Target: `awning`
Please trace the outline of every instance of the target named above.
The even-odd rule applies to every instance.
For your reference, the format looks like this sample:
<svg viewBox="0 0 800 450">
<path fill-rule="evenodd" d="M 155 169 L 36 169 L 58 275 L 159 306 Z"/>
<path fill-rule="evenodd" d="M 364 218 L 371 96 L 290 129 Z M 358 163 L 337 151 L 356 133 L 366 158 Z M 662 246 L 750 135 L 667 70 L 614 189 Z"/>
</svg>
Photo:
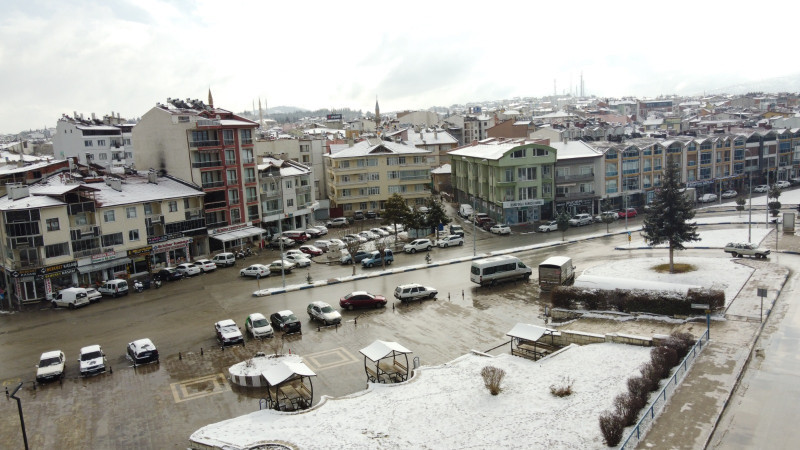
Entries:
<svg viewBox="0 0 800 450">
<path fill-rule="evenodd" d="M 131 263 L 131 259 L 126 257 L 95 264 L 80 266 L 77 269 L 79 273 L 84 274 L 100 270 L 111 268 L 117 266 Z"/>
<path fill-rule="evenodd" d="M 529 341 L 536 341 L 544 335 L 547 334 L 552 334 L 559 335 L 559 333 L 555 330 L 534 325 L 519 323 L 517 323 L 511 331 L 506 334 L 508 336 Z"/>
<path fill-rule="evenodd" d="M 412 353 L 412 351 L 395 342 L 391 342 L 376 340 L 367 347 L 360 350 L 360 353 L 364 354 L 366 357 L 375 362 L 386 357 L 391 356 L 395 353 L 404 354 Z"/>
<path fill-rule="evenodd" d="M 316 376 L 316 374 L 302 362 L 282 362 L 275 365 L 262 372 L 262 375 L 270 386 L 275 386 L 280 384 L 289 379 L 297 376 L 304 377 Z"/>
<path fill-rule="evenodd" d="M 259 235 L 265 234 L 267 232 L 263 228 L 249 226 L 247 227 L 227 232 L 208 236 L 223 242 L 227 242 Z"/>
</svg>

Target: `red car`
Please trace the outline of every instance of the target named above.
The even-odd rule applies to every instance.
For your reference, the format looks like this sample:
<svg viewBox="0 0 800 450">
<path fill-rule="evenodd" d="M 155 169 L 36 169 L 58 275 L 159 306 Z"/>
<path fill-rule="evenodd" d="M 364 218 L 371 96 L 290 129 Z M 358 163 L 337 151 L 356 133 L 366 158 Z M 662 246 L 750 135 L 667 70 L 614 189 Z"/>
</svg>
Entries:
<svg viewBox="0 0 800 450">
<path fill-rule="evenodd" d="M 628 208 L 624 210 L 623 210 L 618 213 L 619 218 L 624 218 L 628 217 L 629 218 L 636 217 L 637 215 L 637 210 L 634 208 Z"/>
<path fill-rule="evenodd" d="M 386 298 L 384 296 L 371 294 L 364 291 L 357 291 L 346 295 L 345 297 L 341 298 L 339 303 L 341 307 L 350 310 L 357 308 L 372 307 L 377 308 L 385 306 L 387 302 Z"/>
<path fill-rule="evenodd" d="M 303 245 L 299 247 L 300 251 L 312 257 L 317 256 L 323 255 L 323 251 L 317 247 L 313 245 Z"/>
</svg>

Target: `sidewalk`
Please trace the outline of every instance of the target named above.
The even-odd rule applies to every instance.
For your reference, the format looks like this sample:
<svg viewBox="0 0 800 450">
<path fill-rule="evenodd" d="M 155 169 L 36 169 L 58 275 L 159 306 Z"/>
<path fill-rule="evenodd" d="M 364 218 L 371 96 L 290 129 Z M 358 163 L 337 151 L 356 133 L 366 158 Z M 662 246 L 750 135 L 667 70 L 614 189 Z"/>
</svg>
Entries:
<svg viewBox="0 0 800 450">
<path fill-rule="evenodd" d="M 761 309 L 761 299 L 757 294 L 757 288 L 763 286 L 768 287 L 768 294 L 763 303 L 765 321 L 789 274 L 789 270 L 770 262 L 743 259 L 741 262 L 757 269 L 727 309 L 725 316 L 727 320 L 712 322 L 709 345 L 705 348 L 684 381 L 678 388 L 646 436 L 637 447 L 643 449 L 655 448 L 664 449 L 692 449 L 705 448 L 745 368 L 752 356 L 754 344 L 764 325 L 758 320 Z M 792 235 L 781 235 L 779 240 L 780 250 L 792 253 L 800 251 L 800 237 Z M 774 252 L 774 235 L 771 246 Z M 767 237 L 765 244 L 771 240 Z"/>
</svg>

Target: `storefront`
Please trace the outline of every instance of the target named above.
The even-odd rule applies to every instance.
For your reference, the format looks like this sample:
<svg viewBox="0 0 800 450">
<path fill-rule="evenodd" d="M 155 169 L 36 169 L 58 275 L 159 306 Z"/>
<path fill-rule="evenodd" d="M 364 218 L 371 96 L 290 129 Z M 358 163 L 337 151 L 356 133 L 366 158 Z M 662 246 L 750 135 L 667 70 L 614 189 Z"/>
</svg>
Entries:
<svg viewBox="0 0 800 450">
<path fill-rule="evenodd" d="M 75 274 L 77 271 L 77 261 L 72 261 L 68 263 L 53 265 L 40 268 L 9 272 L 13 291 L 18 302 L 24 303 L 35 302 L 52 298 L 53 293 L 65 288 L 75 286 L 77 281 Z"/>
<path fill-rule="evenodd" d="M 127 255 L 131 260 L 130 266 L 128 271 L 132 276 L 149 273 L 152 271 L 151 264 L 151 255 L 153 247 L 151 246 L 147 246 L 127 251 Z"/>
<path fill-rule="evenodd" d="M 107 252 L 93 255 L 89 258 L 85 258 L 78 260 L 78 284 L 81 286 L 91 286 L 103 281 L 118 278 L 126 278 L 129 276 L 128 271 L 128 266 L 131 261 L 128 257 L 121 253 L 112 250 Z"/>
<path fill-rule="evenodd" d="M 591 198 L 584 199 L 579 199 L 560 202 L 556 202 L 556 207 L 557 211 L 566 211 L 572 216 L 577 214 L 584 213 L 593 214 L 594 212 L 593 208 L 594 204 L 594 200 Z"/>
<path fill-rule="evenodd" d="M 502 217 L 503 222 L 510 225 L 530 223 L 534 223 L 540 220 L 541 216 L 541 209 L 544 204 L 544 200 L 540 199 L 528 199 L 530 200 L 510 201 L 502 203 L 503 210 Z"/>
<path fill-rule="evenodd" d="M 178 234 L 166 235 L 147 239 L 152 244 L 151 259 L 151 270 L 167 267 L 171 267 L 191 260 L 190 245 L 194 239 L 190 237 L 175 237 L 182 235 Z"/>
<path fill-rule="evenodd" d="M 208 230 L 209 237 L 216 241 L 216 245 L 212 245 L 212 250 L 230 251 L 230 250 L 238 247 L 247 246 L 260 243 L 266 233 L 263 228 L 251 226 L 251 223 L 243 224 L 217 228 Z"/>
</svg>

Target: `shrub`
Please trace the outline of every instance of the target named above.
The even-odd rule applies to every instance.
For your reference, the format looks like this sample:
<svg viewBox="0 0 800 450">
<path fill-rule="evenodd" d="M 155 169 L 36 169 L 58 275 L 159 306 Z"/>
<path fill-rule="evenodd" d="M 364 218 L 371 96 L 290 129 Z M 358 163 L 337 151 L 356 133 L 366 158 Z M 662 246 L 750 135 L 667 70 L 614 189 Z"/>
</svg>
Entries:
<svg viewBox="0 0 800 450">
<path fill-rule="evenodd" d="M 646 404 L 647 396 L 650 391 L 648 383 L 643 377 L 639 376 L 640 377 L 632 377 L 627 380 L 628 391 L 633 395 L 638 397 L 642 399 Z"/>
<path fill-rule="evenodd" d="M 635 424 L 639 410 L 644 406 L 638 398 L 629 392 L 627 392 L 617 396 L 614 401 L 614 406 L 616 414 L 620 417 L 623 423 L 623 426 L 629 426 Z"/>
<path fill-rule="evenodd" d="M 678 359 L 676 351 L 670 347 L 660 346 L 651 349 L 651 362 L 656 369 L 661 379 L 662 378 L 666 378 L 669 374 L 674 366 L 678 363 Z"/>
<path fill-rule="evenodd" d="M 683 360 L 688 353 L 689 349 L 693 346 L 695 341 L 693 336 L 688 333 L 673 332 L 664 342 L 664 346 L 671 348 L 676 351 L 678 360 Z"/>
<path fill-rule="evenodd" d="M 550 391 L 552 395 L 559 397 L 563 397 L 568 396 L 572 394 L 572 386 L 574 382 L 570 377 L 562 377 L 561 384 L 558 385 L 554 384 L 550 386 Z"/>
<path fill-rule="evenodd" d="M 481 374 L 484 381 L 485 386 L 489 391 L 493 395 L 498 395 L 502 390 L 500 385 L 505 375 L 505 370 L 491 366 L 487 366 L 482 369 Z"/>
<path fill-rule="evenodd" d="M 610 447 L 614 447 L 618 445 L 622 437 L 624 427 L 622 418 L 616 413 L 607 411 L 601 415 L 599 419 L 600 428 L 607 445 Z"/>
<path fill-rule="evenodd" d="M 657 390 L 659 383 L 661 378 L 659 373 L 651 362 L 643 364 L 640 368 L 640 370 L 648 392 L 651 392 Z"/>
</svg>

